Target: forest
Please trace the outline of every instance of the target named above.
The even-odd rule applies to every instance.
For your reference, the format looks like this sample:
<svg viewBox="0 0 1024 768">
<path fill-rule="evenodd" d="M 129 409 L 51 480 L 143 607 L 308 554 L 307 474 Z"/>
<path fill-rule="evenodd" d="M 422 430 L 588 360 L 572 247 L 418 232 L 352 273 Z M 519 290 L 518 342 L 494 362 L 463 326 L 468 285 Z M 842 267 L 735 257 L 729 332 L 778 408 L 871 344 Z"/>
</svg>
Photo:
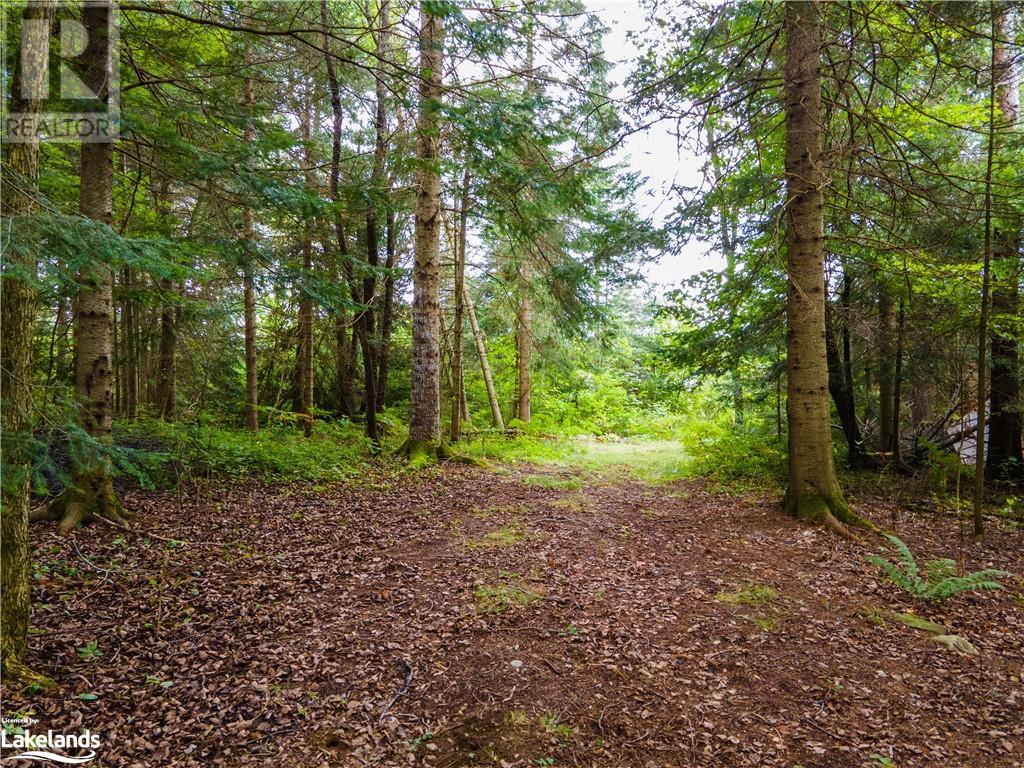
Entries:
<svg viewBox="0 0 1024 768">
<path fill-rule="evenodd" d="M 0 653 L 0 758 L 10 766 L 553 767 L 1011 768 L 1024 765 L 1024 315 L 1020 304 L 1024 273 L 1024 4 L 1007 0 L 731 0 L 3 0 L 2 80 Z"/>
</svg>

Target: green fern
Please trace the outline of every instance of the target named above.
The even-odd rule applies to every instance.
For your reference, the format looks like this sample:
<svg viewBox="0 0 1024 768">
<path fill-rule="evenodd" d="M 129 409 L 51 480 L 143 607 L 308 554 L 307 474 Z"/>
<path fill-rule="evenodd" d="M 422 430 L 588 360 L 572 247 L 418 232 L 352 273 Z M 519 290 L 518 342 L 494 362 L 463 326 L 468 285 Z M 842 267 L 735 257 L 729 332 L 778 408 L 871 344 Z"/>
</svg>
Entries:
<svg viewBox="0 0 1024 768">
<path fill-rule="evenodd" d="M 929 561 L 922 571 L 909 547 L 897 536 L 885 534 L 898 558 L 897 563 L 877 555 L 866 556 L 866 560 L 882 569 L 888 578 L 898 587 L 916 597 L 929 601 L 940 602 L 962 592 L 1003 589 L 1003 585 L 995 579 L 1010 577 L 1009 572 L 993 569 L 987 569 L 959 576 L 955 574 L 956 564 L 954 560 L 945 558 Z"/>
</svg>

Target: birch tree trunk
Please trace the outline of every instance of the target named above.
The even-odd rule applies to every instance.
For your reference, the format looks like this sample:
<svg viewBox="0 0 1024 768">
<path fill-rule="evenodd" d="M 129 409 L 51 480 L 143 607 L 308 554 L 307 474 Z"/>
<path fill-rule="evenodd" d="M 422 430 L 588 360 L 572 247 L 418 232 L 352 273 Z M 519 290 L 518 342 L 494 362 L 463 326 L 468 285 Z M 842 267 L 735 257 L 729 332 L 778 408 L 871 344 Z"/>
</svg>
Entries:
<svg viewBox="0 0 1024 768">
<path fill-rule="evenodd" d="M 787 38 L 784 83 L 786 114 L 785 170 L 787 191 L 786 241 L 788 258 L 787 345 L 789 476 L 784 508 L 791 515 L 842 530 L 836 521 L 864 524 L 845 504 L 833 466 L 825 330 L 824 239 L 821 131 L 821 87 L 819 65 L 822 33 L 819 2 L 787 2 L 784 20 Z"/>
<path fill-rule="evenodd" d="M 530 366 L 532 347 L 532 303 L 529 294 L 529 275 L 522 275 L 520 290 L 520 295 L 516 319 L 516 337 L 517 391 L 517 418 L 524 423 L 529 423 L 531 419 L 531 393 L 532 388 Z M 525 263 L 522 268 L 526 270 Z"/>
<path fill-rule="evenodd" d="M 484 337 L 478 322 L 474 307 L 468 292 L 465 288 L 463 296 L 481 367 L 494 426 L 499 430 L 504 431 L 505 426 L 495 388 L 488 359 Z"/>
</svg>

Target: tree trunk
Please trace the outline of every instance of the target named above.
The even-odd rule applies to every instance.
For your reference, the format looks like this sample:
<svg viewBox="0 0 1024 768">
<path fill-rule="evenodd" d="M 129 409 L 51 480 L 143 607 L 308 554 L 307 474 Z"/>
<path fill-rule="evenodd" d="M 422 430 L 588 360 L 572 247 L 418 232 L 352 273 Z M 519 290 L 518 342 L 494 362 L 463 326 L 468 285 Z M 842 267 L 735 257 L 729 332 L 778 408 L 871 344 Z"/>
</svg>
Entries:
<svg viewBox="0 0 1024 768">
<path fill-rule="evenodd" d="M 4 472 L 0 513 L 0 626 L 0 665 L 4 679 L 10 684 L 52 686 L 54 681 L 27 668 L 24 663 L 30 615 L 29 501 L 33 399 L 33 340 L 37 297 L 33 284 L 5 267 L 18 265 L 26 275 L 36 275 L 38 256 L 34 249 L 10 249 L 5 255 L 0 313 L 3 332 L 0 338 L 0 391 L 4 400 L 0 416 L 2 435 Z M 39 114 L 46 91 L 49 38 L 56 2 L 28 3 L 23 13 L 24 32 L 12 82 L 11 113 Z M 34 214 L 36 206 L 34 193 L 38 188 L 40 144 L 36 138 L 22 143 L 8 143 L 3 176 L 2 214 L 13 227 L 18 218 Z M 23 63 L 32 64 L 27 72 L 20 67 Z M 15 183 L 9 183 L 8 173 L 12 174 Z"/>
<path fill-rule="evenodd" d="M 122 310 L 123 325 L 122 346 L 124 353 L 124 372 L 123 413 L 126 419 L 135 420 L 138 416 L 139 377 L 138 342 L 136 324 L 137 304 L 134 297 L 134 276 L 129 266 L 122 269 L 122 284 L 125 294 Z"/>
<path fill-rule="evenodd" d="M 175 307 L 170 297 L 174 290 L 171 278 L 162 278 L 159 283 L 162 302 L 160 318 L 160 337 L 158 357 L 158 368 L 156 398 L 157 411 L 160 418 L 168 420 L 173 419 L 175 392 L 175 362 L 177 338 L 176 317 Z"/>
<path fill-rule="evenodd" d="M 307 213 L 303 226 L 303 234 L 301 243 L 302 263 L 302 273 L 299 284 L 299 305 L 297 359 L 299 396 L 299 411 L 305 437 L 310 438 L 313 431 L 313 323 L 314 311 L 313 300 L 308 285 L 312 272 L 312 248 L 313 220 Z M 303 146 L 303 164 L 305 185 L 308 191 L 313 186 L 310 128 L 310 106 L 307 100 L 302 108 L 301 127 Z"/>
<path fill-rule="evenodd" d="M 75 390 L 82 428 L 100 444 L 112 441 L 112 324 L 113 320 L 112 273 L 110 266 L 97 259 L 82 268 L 78 278 L 78 292 L 74 308 L 75 372 Z M 115 493 L 109 463 L 103 459 L 93 459 L 73 470 L 71 484 L 51 505 L 45 517 L 60 518 L 60 531 L 65 534 L 96 516 L 117 520 L 127 516 Z M 81 144 L 80 210 L 83 216 L 105 226 L 111 226 L 113 202 L 113 145 L 109 142 Z M 109 25 L 112 11 L 110 1 L 84 5 L 82 12 L 82 22 L 87 34 L 87 46 L 81 57 L 84 63 L 83 82 L 106 103 L 109 93 L 111 54 L 109 42 Z"/>
<path fill-rule="evenodd" d="M 467 290 L 464 289 L 464 299 L 480 363 L 491 412 L 493 425 L 499 430 L 504 431 L 505 427 L 489 364 L 485 341 L 477 320 L 474 306 Z"/>
<path fill-rule="evenodd" d="M 516 339 L 517 395 L 517 418 L 524 423 L 529 423 L 531 419 L 531 380 L 530 363 L 532 348 L 532 304 L 529 292 L 528 275 L 523 275 L 520 288 L 520 295 L 516 319 Z"/>
<path fill-rule="evenodd" d="M 414 460 L 428 453 L 436 452 L 440 434 L 440 393 L 439 370 L 440 346 L 440 264 L 439 231 L 440 223 L 439 125 L 440 103 L 442 95 L 443 37 L 442 21 L 425 4 L 421 9 L 421 26 L 419 34 L 420 62 L 417 167 L 415 226 L 414 292 L 412 310 L 412 378 L 410 414 L 409 452 Z"/>
<path fill-rule="evenodd" d="M 825 335 L 824 234 L 821 159 L 821 87 L 819 65 L 821 41 L 820 5 L 816 2 L 787 2 L 785 11 L 786 45 L 784 88 L 786 107 L 785 171 L 787 190 L 787 215 L 786 238 L 788 258 L 787 343 L 789 482 L 783 505 L 788 514 L 842 530 L 836 521 L 864 524 L 844 502 L 833 465 L 828 392 L 828 374 Z"/>
<path fill-rule="evenodd" d="M 844 374 L 843 364 L 839 352 L 838 346 L 832 326 L 831 312 L 826 307 L 826 349 L 828 373 L 828 388 L 836 408 L 847 444 L 848 465 L 852 468 L 860 468 L 864 462 L 864 449 L 856 414 L 855 402 L 852 391 Z"/>
<path fill-rule="evenodd" d="M 890 445 L 888 449 L 892 456 L 892 461 L 898 465 L 901 461 L 900 428 L 903 369 L 903 356 L 905 329 L 905 299 L 901 297 L 899 303 L 897 326 L 893 381 L 892 420 L 892 429 Z"/>
<path fill-rule="evenodd" d="M 452 340 L 452 357 L 453 399 L 451 414 L 450 438 L 452 442 L 460 441 L 461 435 L 462 421 L 466 404 L 464 385 L 464 370 L 462 353 L 464 316 L 464 282 L 469 196 L 470 173 L 467 168 L 463 175 L 459 215 L 459 230 L 455 253 L 454 288 L 454 316 Z"/>
<path fill-rule="evenodd" d="M 341 269 L 352 294 L 351 299 L 358 301 L 358 292 L 349 258 L 341 210 L 339 206 L 340 157 L 343 116 L 339 85 L 334 65 L 334 57 L 331 51 L 331 43 L 327 0 L 321 0 L 320 9 L 324 55 L 332 112 L 332 149 L 329 178 L 329 193 L 334 206 L 334 226 Z M 335 322 L 336 352 L 336 382 L 339 406 L 344 414 L 351 419 L 356 413 L 356 397 L 353 386 L 357 353 L 356 340 L 354 336 L 350 344 L 348 333 L 348 319 L 344 310 L 339 310 Z"/>
<path fill-rule="evenodd" d="M 997 34 L 996 4 L 990 6 L 993 12 L 991 32 L 992 36 L 991 73 L 984 202 L 985 219 L 984 230 L 984 245 L 978 340 L 977 367 L 977 422 L 975 468 L 973 492 L 973 529 L 976 536 L 984 533 L 983 507 L 986 454 L 986 402 L 989 394 L 986 379 L 988 368 L 987 356 L 993 239 L 992 183 L 996 136 L 996 71 L 998 45 L 994 44 Z"/>
<path fill-rule="evenodd" d="M 378 348 L 377 404 L 379 410 L 383 410 L 386 404 L 390 358 L 390 348 L 393 325 L 395 282 L 392 272 L 397 262 L 395 219 L 394 212 L 388 209 L 386 229 L 386 266 L 388 271 L 384 281 L 380 340 Z"/>
<path fill-rule="evenodd" d="M 259 430 L 257 357 L 256 344 L 256 316 L 254 278 L 255 264 L 255 233 L 253 211 L 250 206 L 243 206 L 243 243 L 244 249 L 243 280 L 244 344 L 245 372 L 245 408 L 246 426 L 249 431 L 254 432 Z M 243 132 L 243 139 L 248 146 L 253 140 L 252 118 L 251 114 L 254 100 L 252 77 L 246 76 L 243 94 L 246 120 Z M 251 64 L 251 53 L 247 46 L 245 54 L 247 64 Z"/>
<path fill-rule="evenodd" d="M 993 261 L 990 407 L 991 411 L 986 472 L 992 479 L 1024 480 L 1024 447 L 1021 442 L 1024 425 L 1024 402 L 1021 398 L 1021 373 L 1018 340 L 1019 330 L 1014 327 L 1020 316 L 1020 296 L 1022 233 L 1022 222 L 1010 205 L 1001 215 L 1006 223 L 994 232 Z M 1007 42 L 1013 39 L 1014 21 L 1014 6 L 1005 3 L 995 5 L 994 38 L 994 73 L 1000 121 L 998 130 L 1002 136 L 1018 129 L 1021 118 L 1019 71 Z"/>
<path fill-rule="evenodd" d="M 389 27 L 389 0 L 382 0 L 378 13 L 378 27 L 376 45 L 379 56 L 375 69 L 375 139 L 374 160 L 370 179 L 371 197 L 366 216 L 367 252 L 368 269 L 364 275 L 362 296 L 365 307 L 360 315 L 364 366 L 364 376 L 366 431 L 375 451 L 379 451 L 380 441 L 377 423 L 377 415 L 379 408 L 377 401 L 377 358 L 375 322 L 375 303 L 377 272 L 380 263 L 379 252 L 379 208 L 386 193 L 384 178 L 387 149 L 386 88 L 383 58 L 387 50 Z"/>
<path fill-rule="evenodd" d="M 887 286 L 879 285 L 879 298 L 878 372 L 879 396 L 879 450 L 885 452 L 891 451 L 894 430 L 893 417 L 893 335 L 892 299 Z"/>
</svg>

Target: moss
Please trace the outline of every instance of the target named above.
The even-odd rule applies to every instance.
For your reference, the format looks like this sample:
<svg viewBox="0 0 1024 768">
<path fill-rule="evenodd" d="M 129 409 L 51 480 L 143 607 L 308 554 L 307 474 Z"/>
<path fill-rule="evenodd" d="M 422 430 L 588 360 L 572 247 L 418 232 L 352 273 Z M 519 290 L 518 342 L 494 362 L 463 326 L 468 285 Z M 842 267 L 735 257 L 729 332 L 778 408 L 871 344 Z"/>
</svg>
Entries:
<svg viewBox="0 0 1024 768">
<path fill-rule="evenodd" d="M 874 524 L 853 512 L 843 499 L 837 488 L 830 492 L 813 492 L 801 494 L 795 494 L 788 490 L 783 501 L 783 510 L 788 514 L 800 520 L 820 525 L 844 535 L 850 535 L 842 528 L 842 524 L 867 530 L 876 530 Z"/>
<path fill-rule="evenodd" d="M 112 477 L 103 468 L 87 472 L 80 472 L 76 474 L 71 485 L 42 512 L 33 516 L 33 520 L 47 519 L 59 521 L 59 532 L 66 535 L 79 526 L 100 518 L 120 525 L 135 516 L 123 507 L 114 489 Z"/>
</svg>

